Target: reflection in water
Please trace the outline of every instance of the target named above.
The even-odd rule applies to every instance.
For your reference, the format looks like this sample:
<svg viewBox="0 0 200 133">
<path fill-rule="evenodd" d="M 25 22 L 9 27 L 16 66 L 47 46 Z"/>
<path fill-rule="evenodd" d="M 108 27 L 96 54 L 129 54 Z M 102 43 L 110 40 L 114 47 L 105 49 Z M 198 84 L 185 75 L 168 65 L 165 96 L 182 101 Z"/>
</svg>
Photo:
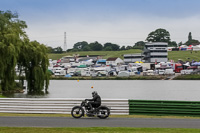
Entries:
<svg viewBox="0 0 200 133">
<path fill-rule="evenodd" d="M 79 83 L 75 80 L 51 80 L 50 83 L 49 90 L 48 88 L 49 93 L 48 94 L 40 95 L 28 95 L 26 91 L 22 94 L 17 93 L 12 97 L 32 97 L 55 98 L 90 98 L 92 97 L 91 92 L 95 90 L 99 93 L 103 100 L 104 99 L 129 99 L 152 100 L 167 100 L 196 101 L 200 101 L 200 96 L 199 98 L 200 90 L 200 81 L 188 80 L 187 81 L 183 80 L 182 81 L 178 80 L 142 80 L 79 80 Z"/>
<path fill-rule="evenodd" d="M 46 98 L 49 93 L 49 92 L 45 90 L 46 91 L 41 91 L 37 93 L 30 93 L 28 92 L 27 94 L 27 91 L 23 93 L 3 93 L 4 96 L 11 98 Z"/>
</svg>

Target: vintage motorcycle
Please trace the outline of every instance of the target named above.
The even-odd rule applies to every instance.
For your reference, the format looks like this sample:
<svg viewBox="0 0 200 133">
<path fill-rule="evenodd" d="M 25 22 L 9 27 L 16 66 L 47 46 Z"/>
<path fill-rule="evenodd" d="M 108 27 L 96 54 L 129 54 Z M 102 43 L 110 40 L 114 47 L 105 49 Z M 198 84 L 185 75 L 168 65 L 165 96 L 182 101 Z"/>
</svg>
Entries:
<svg viewBox="0 0 200 133">
<path fill-rule="evenodd" d="M 82 101 L 82 102 L 80 106 L 76 106 L 72 108 L 71 113 L 71 115 L 75 118 L 80 118 L 85 116 L 85 114 L 89 117 L 94 117 L 96 116 L 100 118 L 101 119 L 107 119 L 105 118 L 109 117 L 110 113 L 110 109 L 108 107 L 104 106 L 94 107 L 93 111 L 91 112 L 89 112 L 90 106 L 89 108 L 88 102 L 89 101 L 86 100 Z"/>
</svg>

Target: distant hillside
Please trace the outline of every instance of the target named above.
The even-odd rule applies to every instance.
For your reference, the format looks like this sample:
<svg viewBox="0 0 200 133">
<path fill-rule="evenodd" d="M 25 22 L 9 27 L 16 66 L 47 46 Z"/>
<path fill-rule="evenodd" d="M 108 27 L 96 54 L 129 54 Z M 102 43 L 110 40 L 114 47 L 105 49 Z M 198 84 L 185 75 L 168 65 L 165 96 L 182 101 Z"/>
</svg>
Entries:
<svg viewBox="0 0 200 133">
<path fill-rule="evenodd" d="M 60 54 L 48 54 L 49 58 L 55 60 L 59 59 L 64 56 L 70 55 L 72 56 L 74 54 L 79 54 L 80 56 L 95 55 L 103 55 L 103 58 L 106 59 L 110 57 L 119 57 L 123 59 L 123 55 L 125 54 L 140 53 L 141 53 L 141 50 L 137 49 L 129 49 L 131 50 L 117 51 L 89 51 L 75 52 L 71 52 Z M 173 61 L 177 62 L 179 58 L 180 59 L 184 61 L 190 61 L 194 60 L 196 61 L 200 61 L 200 51 L 195 52 L 194 50 L 191 54 L 191 51 L 170 51 L 169 53 L 168 51 L 168 56 L 169 60 L 175 60 Z"/>
<path fill-rule="evenodd" d="M 129 49 L 131 50 L 116 51 L 89 51 L 73 52 L 69 52 L 61 54 L 48 54 L 49 58 L 55 60 L 59 59 L 64 56 L 71 55 L 71 56 L 75 54 L 79 54 L 80 56 L 95 55 L 103 55 L 103 58 L 106 59 L 110 57 L 119 57 L 123 59 L 123 55 L 126 54 L 137 53 L 141 53 L 141 50 L 137 49 Z"/>
</svg>

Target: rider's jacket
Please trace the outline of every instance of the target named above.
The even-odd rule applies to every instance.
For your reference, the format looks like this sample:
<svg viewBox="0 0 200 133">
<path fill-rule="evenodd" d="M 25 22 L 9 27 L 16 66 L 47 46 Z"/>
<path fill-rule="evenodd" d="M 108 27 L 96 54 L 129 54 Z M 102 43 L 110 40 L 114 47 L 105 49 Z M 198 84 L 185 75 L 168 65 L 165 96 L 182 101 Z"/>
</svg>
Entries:
<svg viewBox="0 0 200 133">
<path fill-rule="evenodd" d="M 88 99 L 88 101 L 94 101 L 96 103 L 101 104 L 101 97 L 99 95 L 95 95 L 92 99 Z"/>
</svg>

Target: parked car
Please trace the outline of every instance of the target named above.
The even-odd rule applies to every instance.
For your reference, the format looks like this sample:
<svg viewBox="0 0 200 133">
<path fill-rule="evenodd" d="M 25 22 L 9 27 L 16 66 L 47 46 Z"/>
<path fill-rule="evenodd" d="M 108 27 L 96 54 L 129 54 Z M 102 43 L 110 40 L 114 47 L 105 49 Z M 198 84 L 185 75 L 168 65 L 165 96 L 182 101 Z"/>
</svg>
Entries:
<svg viewBox="0 0 200 133">
<path fill-rule="evenodd" d="M 200 69 L 197 69 L 193 71 L 192 70 L 191 74 L 200 74 Z"/>
<path fill-rule="evenodd" d="M 174 69 L 165 69 L 165 70 L 164 74 L 167 75 L 174 75 L 176 73 L 172 70 Z"/>
<path fill-rule="evenodd" d="M 191 69 L 184 69 L 186 70 L 181 70 L 181 75 L 191 74 L 192 71 L 193 73 L 193 70 Z"/>
<path fill-rule="evenodd" d="M 143 71 L 143 75 L 146 76 L 151 75 L 155 75 L 155 72 L 152 70 L 146 70 L 148 71 Z"/>
</svg>

